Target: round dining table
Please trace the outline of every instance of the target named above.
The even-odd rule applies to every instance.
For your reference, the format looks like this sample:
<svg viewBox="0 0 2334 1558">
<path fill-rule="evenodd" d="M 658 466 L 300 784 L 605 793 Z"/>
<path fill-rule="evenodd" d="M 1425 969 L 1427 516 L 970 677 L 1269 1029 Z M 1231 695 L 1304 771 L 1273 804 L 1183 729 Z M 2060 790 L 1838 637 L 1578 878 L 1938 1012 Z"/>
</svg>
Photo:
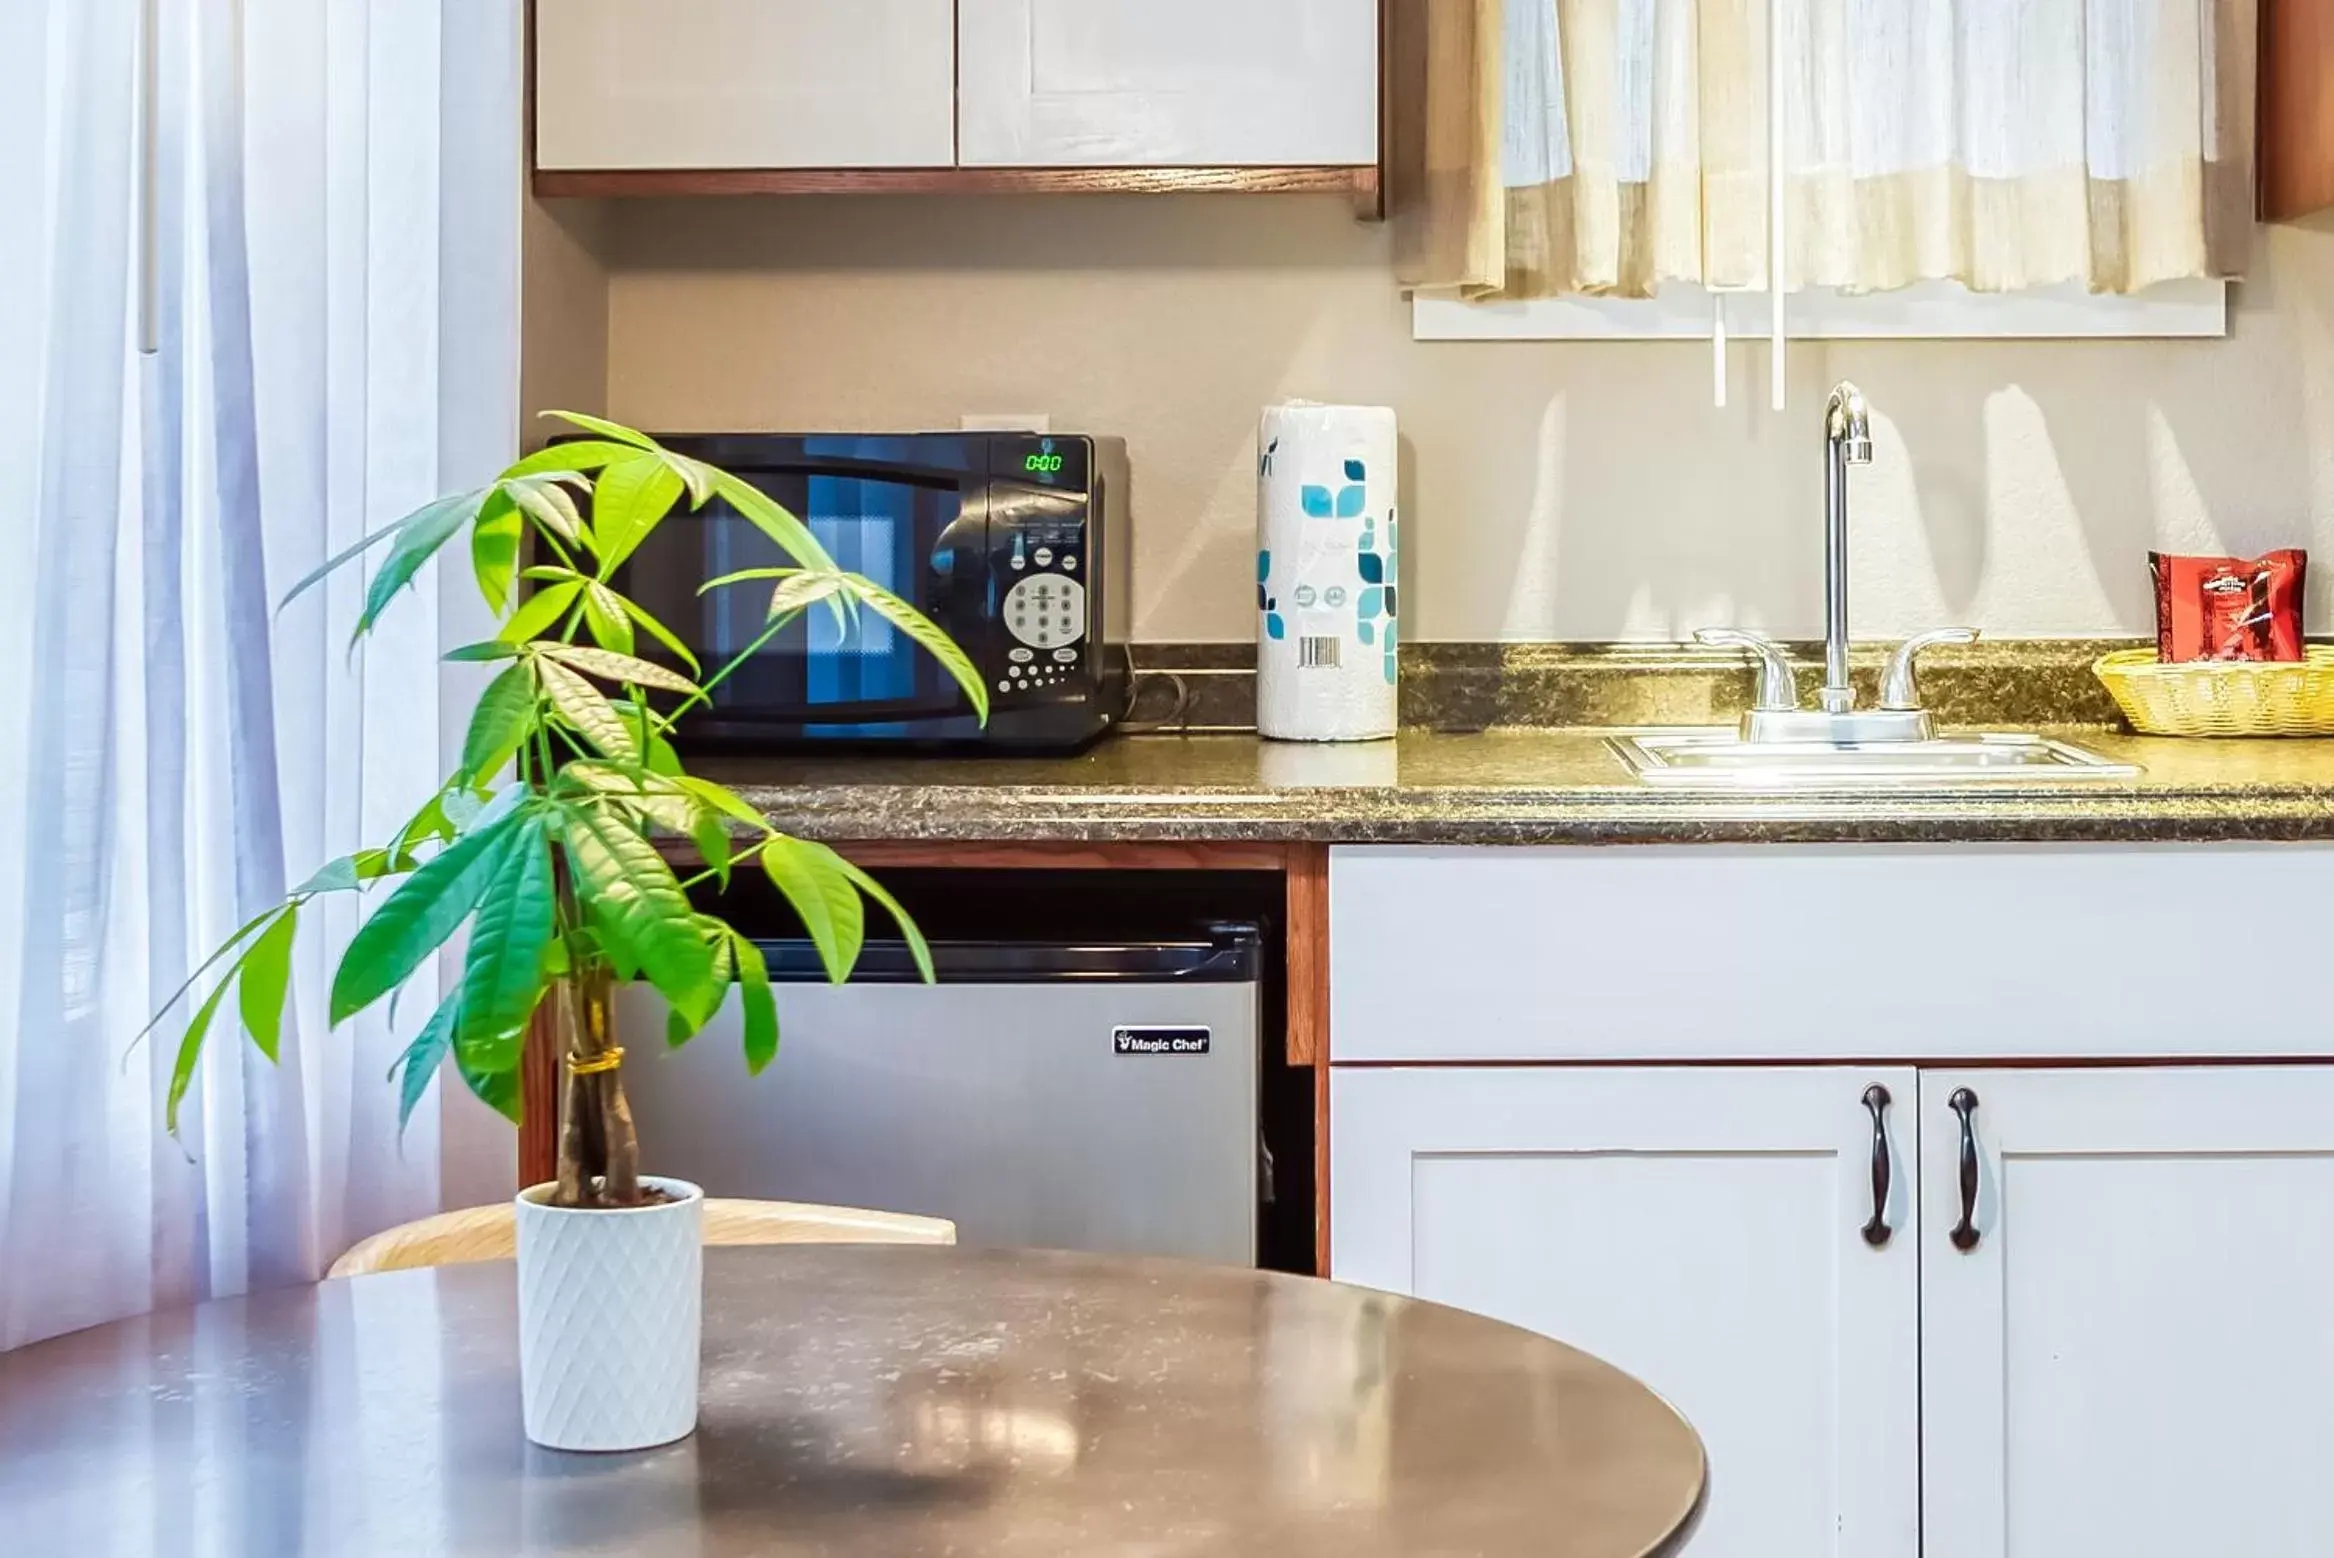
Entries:
<svg viewBox="0 0 2334 1558">
<path fill-rule="evenodd" d="M 1669 1405 L 1616 1367 L 1539 1335 L 1446 1307 L 1319 1280 L 1166 1261 L 1047 1252 L 853 1246 L 708 1249 L 700 1423 L 692 1437 L 646 1452 L 577 1455 L 530 1446 L 521 1428 L 513 1266 L 500 1262 L 358 1277 L 151 1314 L 0 1354 L 0 1550 L 12 1555 L 624 1555 L 1023 1558 L 1372 1558 L 1392 1554 L 1628 1558 L 1664 1551 L 1696 1511 L 1706 1472 L 1699 1438 Z"/>
</svg>

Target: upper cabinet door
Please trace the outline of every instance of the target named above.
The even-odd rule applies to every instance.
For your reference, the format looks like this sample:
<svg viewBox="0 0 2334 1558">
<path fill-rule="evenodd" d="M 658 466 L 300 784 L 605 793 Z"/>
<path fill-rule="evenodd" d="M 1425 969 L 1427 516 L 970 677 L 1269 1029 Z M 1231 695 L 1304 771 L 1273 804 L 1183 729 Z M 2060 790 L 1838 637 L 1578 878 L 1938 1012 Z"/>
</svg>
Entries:
<svg viewBox="0 0 2334 1558">
<path fill-rule="evenodd" d="M 1364 165 L 1379 162 L 1378 0 L 959 0 L 961 163 L 970 166 L 1108 167 Z"/>
<path fill-rule="evenodd" d="M 1918 1548 L 1918 1200 L 1913 1184 L 1916 1077 L 1908 1068 L 1342 1068 L 1331 1077 L 1331 1253 L 1335 1278 L 1454 1305 L 1538 1330 L 1614 1363 L 1669 1399 L 1701 1435 L 1710 1467 L 1706 1503 L 1683 1558 L 1915 1558 Z"/>
<path fill-rule="evenodd" d="M 2334 1550 L 2334 1516 L 2324 1495 L 2334 1407 L 2334 1068 L 2263 1066 L 2210 1069 L 1993 1070 L 1923 1073 L 1921 1088 L 1924 1558 L 2188 1558 L 2200 1554 L 2314 1558 Z M 1974 1187 L 1974 1212 L 1961 1238 L 1965 1161 Z"/>
<path fill-rule="evenodd" d="M 536 167 L 546 170 L 946 167 L 954 162 L 954 0 L 539 0 L 536 9 Z"/>
</svg>

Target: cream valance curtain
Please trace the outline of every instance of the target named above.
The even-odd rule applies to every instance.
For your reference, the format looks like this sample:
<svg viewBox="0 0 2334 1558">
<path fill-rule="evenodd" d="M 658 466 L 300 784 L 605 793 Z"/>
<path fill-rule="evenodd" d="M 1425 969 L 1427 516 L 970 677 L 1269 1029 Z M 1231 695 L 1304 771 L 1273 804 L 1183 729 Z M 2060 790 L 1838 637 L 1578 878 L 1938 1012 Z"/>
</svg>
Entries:
<svg viewBox="0 0 2334 1558">
<path fill-rule="evenodd" d="M 2256 0 L 1725 0 L 1397 0 L 1393 184 L 1402 282 L 1480 297 L 1647 296 L 1663 281 L 1765 289 L 1769 264 L 1769 16 L 1781 17 L 1786 285 L 1870 293 L 1943 278 L 1986 292 L 2077 282 L 2096 292 L 2128 293 L 2167 279 L 2236 276 L 2246 260 L 2252 213 Z"/>
</svg>

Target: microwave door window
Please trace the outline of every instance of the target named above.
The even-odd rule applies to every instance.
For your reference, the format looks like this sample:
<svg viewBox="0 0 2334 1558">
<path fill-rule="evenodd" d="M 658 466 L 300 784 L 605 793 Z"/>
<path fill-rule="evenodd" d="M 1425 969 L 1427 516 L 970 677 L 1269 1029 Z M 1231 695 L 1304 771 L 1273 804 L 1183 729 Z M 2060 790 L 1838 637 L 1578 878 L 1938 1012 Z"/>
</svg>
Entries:
<svg viewBox="0 0 2334 1558">
<path fill-rule="evenodd" d="M 713 692 L 715 715 L 822 725 L 822 714 L 863 733 L 879 734 L 881 721 L 952 712 L 960 699 L 952 681 L 899 630 L 872 610 L 838 613 L 819 601 L 753 649 L 767 631 L 772 581 L 748 580 L 707 592 L 689 613 L 700 625 L 698 649 L 709 673 L 751 647 L 752 657 Z M 927 611 L 927 559 L 960 506 L 956 487 L 839 474 L 758 472 L 749 478 L 798 515 L 841 569 L 860 574 Z M 694 585 L 743 570 L 795 566 L 792 560 L 752 522 L 717 501 L 703 512 Z"/>
</svg>

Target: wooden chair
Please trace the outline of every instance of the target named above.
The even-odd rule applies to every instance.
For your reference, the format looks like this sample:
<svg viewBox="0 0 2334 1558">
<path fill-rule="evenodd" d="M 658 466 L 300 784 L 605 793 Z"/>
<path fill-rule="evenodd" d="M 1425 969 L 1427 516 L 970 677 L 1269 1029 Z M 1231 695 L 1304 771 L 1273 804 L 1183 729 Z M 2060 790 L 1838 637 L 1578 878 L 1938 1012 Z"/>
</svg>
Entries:
<svg viewBox="0 0 2334 1558">
<path fill-rule="evenodd" d="M 954 1245 L 956 1225 L 943 1219 L 849 1208 L 787 1202 L 707 1198 L 703 1212 L 703 1243 L 708 1246 L 827 1243 Z M 514 1258 L 515 1252 L 515 1213 L 509 1204 L 455 1210 L 391 1228 L 359 1242 L 332 1264 L 327 1277 L 340 1278 L 387 1271 Z"/>
</svg>

